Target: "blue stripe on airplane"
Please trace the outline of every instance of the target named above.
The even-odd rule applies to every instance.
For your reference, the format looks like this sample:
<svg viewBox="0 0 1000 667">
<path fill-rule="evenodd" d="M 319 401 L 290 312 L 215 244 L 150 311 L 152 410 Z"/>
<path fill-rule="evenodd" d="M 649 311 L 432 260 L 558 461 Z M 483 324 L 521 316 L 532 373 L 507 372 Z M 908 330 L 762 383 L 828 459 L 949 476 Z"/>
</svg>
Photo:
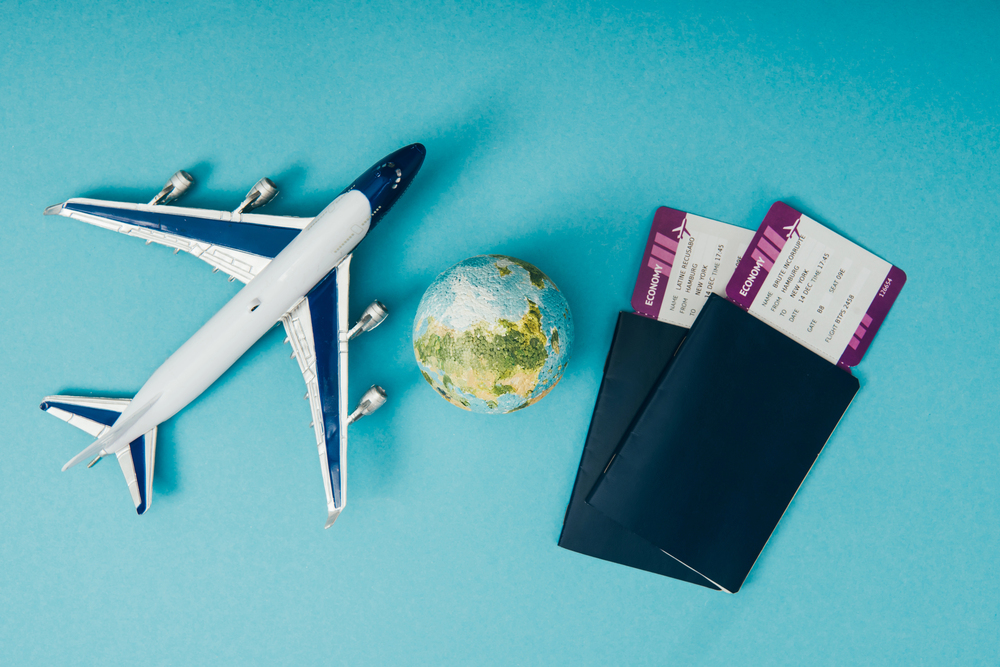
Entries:
<svg viewBox="0 0 1000 667">
<path fill-rule="evenodd" d="M 59 402 L 46 402 L 41 405 L 42 410 L 47 411 L 51 408 L 57 408 L 65 411 L 91 420 L 106 426 L 112 426 L 119 417 L 121 413 L 116 411 L 76 405 Z"/>
<path fill-rule="evenodd" d="M 70 202 L 63 205 L 65 209 L 172 234 L 273 259 L 301 231 L 297 229 L 257 224 L 239 223 L 154 211 L 144 211 Z"/>
<path fill-rule="evenodd" d="M 316 360 L 316 369 L 321 407 L 323 414 L 327 454 L 333 492 L 336 506 L 341 506 L 340 469 L 340 430 L 339 337 L 338 333 L 336 269 L 333 269 L 308 295 Z"/>
<path fill-rule="evenodd" d="M 145 458 L 146 437 L 144 434 L 130 443 L 130 449 L 134 470 L 136 474 L 138 488 L 140 496 L 140 503 L 136 508 L 137 514 L 141 515 L 145 512 L 147 505 Z"/>
</svg>

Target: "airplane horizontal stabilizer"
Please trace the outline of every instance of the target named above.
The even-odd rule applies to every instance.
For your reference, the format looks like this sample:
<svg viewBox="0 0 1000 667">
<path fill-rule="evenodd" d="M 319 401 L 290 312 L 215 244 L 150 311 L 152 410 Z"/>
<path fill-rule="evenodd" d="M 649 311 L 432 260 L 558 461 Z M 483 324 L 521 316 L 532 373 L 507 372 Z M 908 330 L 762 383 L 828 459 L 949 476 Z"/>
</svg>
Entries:
<svg viewBox="0 0 1000 667">
<path fill-rule="evenodd" d="M 116 399 L 112 398 L 65 396 L 47 396 L 40 405 L 41 409 L 84 431 L 93 437 L 98 438 L 108 432 L 112 426 L 131 402 L 131 399 L 123 398 Z"/>
<path fill-rule="evenodd" d="M 137 514 L 141 515 L 148 509 L 152 499 L 152 484 L 155 460 L 156 434 L 157 430 L 155 426 L 153 429 L 131 442 L 129 446 L 122 449 L 115 453 L 127 483 Z"/>
<path fill-rule="evenodd" d="M 40 405 L 41 409 L 79 428 L 97 439 L 96 441 L 71 460 L 64 469 L 87 457 L 98 453 L 109 440 L 113 426 L 132 400 L 92 397 L 62 396 L 47 396 Z M 129 488 L 131 498 L 138 514 L 143 514 L 150 506 L 152 495 L 152 482 L 155 459 L 156 431 L 155 427 L 115 453 Z"/>
</svg>

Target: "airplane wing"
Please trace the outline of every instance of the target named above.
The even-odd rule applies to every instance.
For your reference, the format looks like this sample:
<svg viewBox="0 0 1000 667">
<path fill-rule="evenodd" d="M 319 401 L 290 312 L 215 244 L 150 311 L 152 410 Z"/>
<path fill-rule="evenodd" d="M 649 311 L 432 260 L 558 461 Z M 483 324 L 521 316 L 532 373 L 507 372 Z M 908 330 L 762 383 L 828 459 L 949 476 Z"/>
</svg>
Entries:
<svg viewBox="0 0 1000 667">
<path fill-rule="evenodd" d="M 315 287 L 282 317 L 287 336 L 306 383 L 321 467 L 328 512 L 325 528 L 331 527 L 346 503 L 346 467 L 348 408 L 347 403 L 347 369 L 349 333 L 348 306 L 349 272 L 351 256 L 349 255 Z"/>
<path fill-rule="evenodd" d="M 44 210 L 46 215 L 59 215 L 97 226 L 144 239 L 148 243 L 157 243 L 187 252 L 206 261 L 215 271 L 220 270 L 237 280 L 247 284 L 310 222 L 311 218 L 241 213 L 160 205 L 140 204 L 76 198 Z"/>
</svg>

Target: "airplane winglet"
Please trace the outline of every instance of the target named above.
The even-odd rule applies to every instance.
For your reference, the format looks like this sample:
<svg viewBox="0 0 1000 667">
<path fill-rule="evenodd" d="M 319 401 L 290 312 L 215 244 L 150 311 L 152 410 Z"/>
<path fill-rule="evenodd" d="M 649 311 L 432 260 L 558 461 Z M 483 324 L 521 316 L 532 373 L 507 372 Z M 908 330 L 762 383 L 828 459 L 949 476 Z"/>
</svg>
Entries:
<svg viewBox="0 0 1000 667">
<path fill-rule="evenodd" d="M 324 527 L 326 529 L 330 528 L 334 523 L 338 517 L 341 512 L 342 507 L 341 509 L 332 510 L 328 510 L 328 518 L 326 523 Z"/>
<path fill-rule="evenodd" d="M 64 204 L 60 202 L 60 204 L 49 206 L 44 210 L 43 215 L 59 215 L 63 209 Z"/>
</svg>

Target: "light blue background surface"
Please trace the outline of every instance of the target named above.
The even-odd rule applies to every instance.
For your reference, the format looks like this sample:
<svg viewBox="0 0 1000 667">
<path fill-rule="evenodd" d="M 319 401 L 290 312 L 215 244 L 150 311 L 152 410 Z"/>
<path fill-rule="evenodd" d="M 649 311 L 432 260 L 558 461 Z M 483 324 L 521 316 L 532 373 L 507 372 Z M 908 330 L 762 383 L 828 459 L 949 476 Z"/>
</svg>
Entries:
<svg viewBox="0 0 1000 667">
<path fill-rule="evenodd" d="M 383 1 L 352 6 L 283 3 L 272 8 L 179 2 L 138 4 L 5 3 L 0 28 L 0 184 L 0 281 L 5 318 L 0 369 L 0 662 L 4 664 L 996 664 L 1000 657 L 998 316 L 1000 224 L 1000 10 L 996 2 L 845 3 L 824 10 L 788 3 L 590 4 L 405 4 Z M 775 199 L 788 201 L 906 270 L 909 282 L 860 369 L 863 388 L 738 595 L 730 596 L 563 551 L 556 544 L 618 309 L 626 309 L 652 214 L 661 203 L 753 228 Z M 66 219 L 41 217 L 43 207 L 80 194 L 145 202 L 178 167 L 199 179 L 186 204 L 232 209 L 258 177 L 272 176 L 283 192 L 267 212 L 312 215 L 378 157 L 412 140 L 425 142 L 429 156 L 414 186 L 355 256 L 352 312 L 380 297 L 393 311 L 385 326 L 352 345 L 352 400 L 374 381 L 386 386 L 391 403 L 352 429 L 349 507 L 333 529 L 324 533 L 322 491 L 301 377 L 276 328 L 198 401 L 162 428 L 151 512 L 136 518 L 116 464 L 58 471 L 90 438 L 36 409 L 45 394 L 79 391 L 128 396 L 238 288 L 197 260 Z M 437 397 L 416 372 L 408 335 L 418 299 L 437 273 L 469 255 L 505 253 L 536 263 L 566 292 L 576 318 L 576 351 L 563 382 L 539 405 L 503 418 L 466 414 Z"/>
</svg>

